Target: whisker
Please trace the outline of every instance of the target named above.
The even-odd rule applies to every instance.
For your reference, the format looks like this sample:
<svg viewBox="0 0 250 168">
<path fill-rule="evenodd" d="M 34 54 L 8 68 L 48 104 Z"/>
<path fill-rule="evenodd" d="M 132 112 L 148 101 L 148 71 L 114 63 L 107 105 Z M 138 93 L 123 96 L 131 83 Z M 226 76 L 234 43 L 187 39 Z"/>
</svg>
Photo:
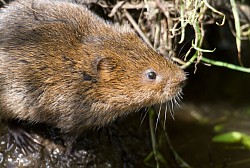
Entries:
<svg viewBox="0 0 250 168">
<path fill-rule="evenodd" d="M 176 100 L 179 102 L 181 102 L 181 97 L 178 95 L 177 94 Z"/>
<path fill-rule="evenodd" d="M 161 101 L 160 106 L 158 111 L 158 115 L 161 111 L 162 107 L 162 103 Z"/>
<path fill-rule="evenodd" d="M 184 72 L 186 76 L 189 76 L 190 75 L 189 72 L 185 72 L 187 71 Z"/>
<path fill-rule="evenodd" d="M 149 109 L 150 107 L 146 108 L 144 108 L 144 113 L 145 113 L 142 118 L 140 117 L 141 122 L 140 123 L 141 126 L 143 122 L 149 111 Z M 142 114 L 141 115 L 142 117 Z"/>
<path fill-rule="evenodd" d="M 183 100 L 182 92 L 179 92 L 177 97 L 181 100 L 182 98 Z"/>
<path fill-rule="evenodd" d="M 182 58 L 183 56 L 183 59 L 185 55 L 184 53 L 182 57 L 181 54 L 184 49 L 192 40 L 190 39 L 188 40 L 183 44 L 178 53 L 177 56 L 178 57 Z"/>
<path fill-rule="evenodd" d="M 180 108 L 181 107 L 178 101 L 177 97 L 173 99 L 175 104 Z"/>
<path fill-rule="evenodd" d="M 167 110 L 168 106 L 167 108 L 167 103 L 165 103 L 166 107 L 165 105 L 164 118 L 164 129 L 165 131 L 167 117 Z"/>
<path fill-rule="evenodd" d="M 173 120 L 175 120 L 174 115 L 174 108 L 173 99 L 171 99 L 170 102 L 171 107 L 170 110 L 171 118 L 172 116 Z"/>
<path fill-rule="evenodd" d="M 156 122 L 155 128 L 155 132 L 156 132 L 158 124 L 160 119 L 160 115 L 162 106 L 162 101 L 160 104 L 160 108 L 159 108 Z"/>
<path fill-rule="evenodd" d="M 140 107 L 138 107 L 135 112 L 139 112 L 142 108 Z"/>
</svg>

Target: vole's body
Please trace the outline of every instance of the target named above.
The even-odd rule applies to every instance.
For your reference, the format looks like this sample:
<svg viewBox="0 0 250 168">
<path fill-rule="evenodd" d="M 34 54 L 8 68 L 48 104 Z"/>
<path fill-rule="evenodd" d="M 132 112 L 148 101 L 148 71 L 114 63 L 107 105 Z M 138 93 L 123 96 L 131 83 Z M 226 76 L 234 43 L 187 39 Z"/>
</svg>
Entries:
<svg viewBox="0 0 250 168">
<path fill-rule="evenodd" d="M 115 26 L 107 23 L 83 7 L 73 3 L 41 0 L 19 0 L 0 10 L 0 99 L 1 109 L 0 114 L 3 119 L 18 119 L 36 123 L 45 123 L 60 128 L 62 131 L 80 133 L 86 128 L 98 127 L 106 124 L 117 118 L 142 107 L 165 102 L 173 98 L 181 89 L 180 84 L 185 78 L 184 72 L 172 63 L 156 53 L 141 41 L 134 32 L 127 27 Z"/>
</svg>

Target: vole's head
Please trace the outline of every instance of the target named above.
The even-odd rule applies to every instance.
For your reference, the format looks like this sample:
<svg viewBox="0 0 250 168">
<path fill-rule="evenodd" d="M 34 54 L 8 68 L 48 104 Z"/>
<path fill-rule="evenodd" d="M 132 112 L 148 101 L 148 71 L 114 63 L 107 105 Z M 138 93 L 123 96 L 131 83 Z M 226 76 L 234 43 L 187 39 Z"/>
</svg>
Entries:
<svg viewBox="0 0 250 168">
<path fill-rule="evenodd" d="M 98 80 L 96 84 L 96 96 L 92 96 L 97 98 L 92 105 L 92 109 L 95 111 L 106 111 L 108 112 L 113 111 L 115 114 L 111 116 L 119 115 L 124 112 L 132 111 L 143 107 L 166 102 L 171 99 L 172 99 L 180 93 L 185 79 L 185 73 L 176 65 L 162 56 L 153 51 L 151 48 L 146 45 L 133 33 L 125 33 L 124 37 L 117 37 L 113 39 L 107 39 L 108 41 L 103 40 L 102 45 L 106 45 L 102 51 L 102 47 L 97 45 L 95 52 L 99 57 L 97 60 L 96 65 L 98 76 Z M 98 54 L 98 47 L 101 52 Z"/>
</svg>

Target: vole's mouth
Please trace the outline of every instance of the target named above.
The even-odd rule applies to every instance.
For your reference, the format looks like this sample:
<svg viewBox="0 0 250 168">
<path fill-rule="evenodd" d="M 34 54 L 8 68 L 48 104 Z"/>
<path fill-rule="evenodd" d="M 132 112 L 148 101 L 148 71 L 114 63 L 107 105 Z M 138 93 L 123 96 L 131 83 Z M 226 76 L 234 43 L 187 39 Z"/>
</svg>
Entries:
<svg viewBox="0 0 250 168">
<path fill-rule="evenodd" d="M 187 82 L 187 80 L 186 79 L 182 80 L 182 81 L 178 83 L 178 87 L 182 88 L 186 86 Z"/>
<path fill-rule="evenodd" d="M 164 92 L 162 96 L 163 101 L 165 98 L 165 102 L 175 99 L 181 100 L 180 99 L 182 98 L 181 94 L 182 96 L 182 89 L 186 84 L 186 80 L 182 80 L 181 82 L 172 82 L 166 85 L 165 89 L 164 87 Z"/>
</svg>

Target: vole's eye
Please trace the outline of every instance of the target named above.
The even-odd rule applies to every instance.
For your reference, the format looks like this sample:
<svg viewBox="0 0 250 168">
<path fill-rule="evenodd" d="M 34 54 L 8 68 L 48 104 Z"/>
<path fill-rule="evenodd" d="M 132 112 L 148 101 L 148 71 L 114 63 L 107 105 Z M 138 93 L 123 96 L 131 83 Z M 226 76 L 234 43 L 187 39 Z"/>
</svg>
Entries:
<svg viewBox="0 0 250 168">
<path fill-rule="evenodd" d="M 147 73 L 147 77 L 152 80 L 156 79 L 156 75 L 157 76 L 155 72 L 153 71 L 151 71 Z"/>
</svg>

